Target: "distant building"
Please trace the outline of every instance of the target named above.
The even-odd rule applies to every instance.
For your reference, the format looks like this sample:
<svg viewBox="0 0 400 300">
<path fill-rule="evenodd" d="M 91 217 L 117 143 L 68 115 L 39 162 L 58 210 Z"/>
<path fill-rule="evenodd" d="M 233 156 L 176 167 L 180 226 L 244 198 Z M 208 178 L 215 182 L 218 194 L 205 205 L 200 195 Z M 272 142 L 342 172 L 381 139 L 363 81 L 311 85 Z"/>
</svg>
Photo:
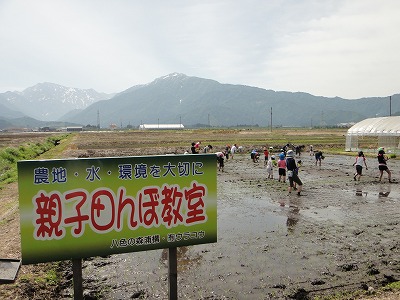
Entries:
<svg viewBox="0 0 400 300">
<path fill-rule="evenodd" d="M 66 131 L 69 132 L 83 131 L 83 127 L 81 126 L 69 126 L 71 127 L 66 127 Z"/>
<path fill-rule="evenodd" d="M 338 122 L 337 127 L 342 128 L 349 128 L 354 125 L 355 125 L 355 122 L 349 122 L 347 123 L 339 123 Z"/>
<path fill-rule="evenodd" d="M 139 126 L 139 129 L 144 130 L 173 130 L 184 129 L 184 125 L 182 124 L 143 124 Z"/>
</svg>

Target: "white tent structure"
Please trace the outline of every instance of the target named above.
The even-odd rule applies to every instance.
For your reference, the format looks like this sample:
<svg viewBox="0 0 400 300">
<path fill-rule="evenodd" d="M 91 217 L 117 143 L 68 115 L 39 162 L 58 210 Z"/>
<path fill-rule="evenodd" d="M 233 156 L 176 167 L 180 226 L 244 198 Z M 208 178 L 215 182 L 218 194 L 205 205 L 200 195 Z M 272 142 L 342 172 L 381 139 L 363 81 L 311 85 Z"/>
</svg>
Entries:
<svg viewBox="0 0 400 300">
<path fill-rule="evenodd" d="M 400 116 L 392 116 L 388 117 L 371 118 L 358 122 L 347 131 L 345 151 L 357 151 L 359 150 L 368 151 L 368 148 L 375 151 L 379 147 L 384 147 L 386 152 L 391 152 L 395 153 L 400 151 Z M 363 147 L 361 147 L 363 140 L 368 140 L 368 144 L 364 143 Z"/>
</svg>

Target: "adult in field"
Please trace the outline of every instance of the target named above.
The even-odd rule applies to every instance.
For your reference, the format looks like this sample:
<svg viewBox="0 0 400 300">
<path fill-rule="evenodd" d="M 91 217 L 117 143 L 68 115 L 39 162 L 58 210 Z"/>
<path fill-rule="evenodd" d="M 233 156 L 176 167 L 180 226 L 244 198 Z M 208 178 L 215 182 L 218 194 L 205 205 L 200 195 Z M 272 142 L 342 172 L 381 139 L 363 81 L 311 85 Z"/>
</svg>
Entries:
<svg viewBox="0 0 400 300">
<path fill-rule="evenodd" d="M 257 149 L 253 149 L 250 155 L 252 160 L 254 163 L 258 163 L 259 162 L 259 158 L 260 154 L 258 153 Z"/>
<path fill-rule="evenodd" d="M 218 170 L 224 172 L 224 164 L 225 152 L 216 152 L 217 160 Z"/>
<path fill-rule="evenodd" d="M 200 153 L 201 141 L 200 141 L 196 143 L 195 144 L 195 153 L 198 154 Z"/>
<path fill-rule="evenodd" d="M 289 150 L 287 153 L 286 157 L 287 157 L 286 161 L 287 171 L 288 169 L 287 175 L 289 179 L 289 185 L 288 190 L 289 194 L 291 193 L 295 182 L 297 185 L 297 195 L 300 196 L 301 194 L 302 189 L 303 185 L 302 182 L 298 176 L 298 167 L 294 158 L 294 154 L 293 150 Z"/>
<path fill-rule="evenodd" d="M 358 176 L 358 181 L 359 181 L 362 175 L 363 164 L 366 168 L 367 171 L 368 169 L 366 162 L 366 159 L 364 155 L 363 151 L 359 151 L 356 160 L 353 164 L 356 168 L 356 172 L 354 175 L 354 181 L 356 181 Z"/>
<path fill-rule="evenodd" d="M 212 145 L 208 145 L 204 147 L 203 152 L 203 153 L 207 153 L 211 152 L 213 148 Z"/>
<path fill-rule="evenodd" d="M 234 157 L 234 155 L 237 151 L 237 144 L 233 144 L 230 150 L 231 154 L 231 159 L 235 158 Z"/>
<path fill-rule="evenodd" d="M 231 152 L 231 147 L 228 143 L 225 148 L 225 154 L 227 161 L 229 158 L 229 156 Z"/>
<path fill-rule="evenodd" d="M 316 151 L 315 154 L 315 163 L 316 167 L 317 165 L 321 166 L 322 159 L 324 159 L 324 157 L 322 151 Z"/>
<path fill-rule="evenodd" d="M 197 153 L 196 150 L 196 146 L 195 148 L 196 143 L 194 142 L 192 142 L 191 147 L 191 152 L 192 154 L 196 154 Z"/>
<path fill-rule="evenodd" d="M 301 156 L 301 148 L 298 144 L 297 146 L 295 146 L 296 155 Z"/>
<path fill-rule="evenodd" d="M 388 179 L 390 183 L 391 181 L 391 172 L 388 167 L 387 164 L 387 160 L 389 160 L 389 156 L 388 158 L 385 154 L 384 148 L 379 148 L 377 159 L 378 159 L 378 166 L 380 173 L 379 181 L 382 181 L 383 171 L 386 171 L 388 175 Z"/>
<path fill-rule="evenodd" d="M 309 154 L 310 156 L 314 156 L 314 154 L 313 145 L 310 145 L 310 149 Z"/>
</svg>

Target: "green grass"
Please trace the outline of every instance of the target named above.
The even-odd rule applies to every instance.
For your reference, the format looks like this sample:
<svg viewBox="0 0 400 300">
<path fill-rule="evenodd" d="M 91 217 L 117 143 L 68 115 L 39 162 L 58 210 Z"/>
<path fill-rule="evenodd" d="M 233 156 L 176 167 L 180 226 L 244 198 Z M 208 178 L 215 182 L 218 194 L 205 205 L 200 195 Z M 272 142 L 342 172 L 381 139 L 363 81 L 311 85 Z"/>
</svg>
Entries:
<svg viewBox="0 0 400 300">
<path fill-rule="evenodd" d="M 49 137 L 44 141 L 40 143 L 29 143 L 15 147 L 7 147 L 0 150 L 0 189 L 3 188 L 5 184 L 11 183 L 17 181 L 17 162 L 20 160 L 27 160 L 34 159 L 47 152 L 51 149 L 56 147 L 56 141 L 65 140 L 69 135 L 61 135 L 59 136 L 55 136 Z"/>
</svg>

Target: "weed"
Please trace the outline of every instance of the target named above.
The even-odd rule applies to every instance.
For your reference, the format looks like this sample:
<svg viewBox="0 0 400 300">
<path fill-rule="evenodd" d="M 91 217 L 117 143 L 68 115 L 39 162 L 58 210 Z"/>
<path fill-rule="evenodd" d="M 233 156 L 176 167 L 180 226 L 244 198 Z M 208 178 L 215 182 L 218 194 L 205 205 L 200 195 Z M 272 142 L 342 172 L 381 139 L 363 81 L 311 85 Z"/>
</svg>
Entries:
<svg viewBox="0 0 400 300">
<path fill-rule="evenodd" d="M 55 269 L 51 269 L 47 271 L 44 278 L 47 284 L 54 285 L 58 284 L 59 280 L 58 274 L 57 273 Z"/>
</svg>

